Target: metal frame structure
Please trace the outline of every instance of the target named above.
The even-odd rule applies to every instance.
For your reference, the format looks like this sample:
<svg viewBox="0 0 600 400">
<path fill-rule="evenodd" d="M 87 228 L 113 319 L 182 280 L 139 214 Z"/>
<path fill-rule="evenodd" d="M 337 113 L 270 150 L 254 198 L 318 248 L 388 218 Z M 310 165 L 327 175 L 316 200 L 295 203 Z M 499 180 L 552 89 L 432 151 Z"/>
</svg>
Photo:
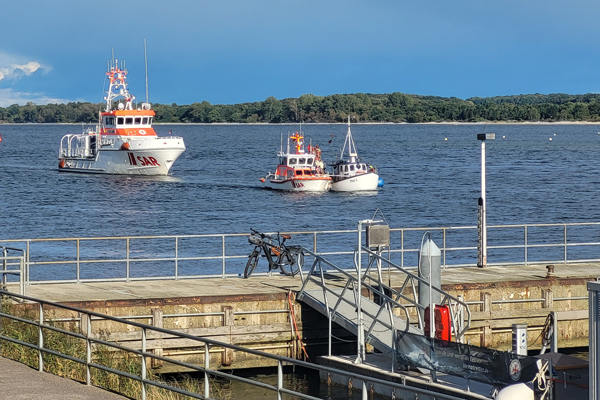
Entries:
<svg viewBox="0 0 600 400">
<path fill-rule="evenodd" d="M 38 344 L 32 344 L 6 335 L 4 331 L 0 331 L 0 344 L 6 341 L 38 351 L 38 371 L 44 371 L 44 355 L 48 354 L 83 365 L 86 369 L 86 385 L 92 385 L 92 368 L 111 374 L 131 379 L 141 383 L 141 399 L 146 400 L 148 387 L 153 386 L 198 399 L 211 399 L 210 377 L 219 377 L 266 389 L 275 393 L 277 399 L 281 400 L 284 395 L 291 395 L 301 399 L 317 400 L 317 398 L 284 386 L 283 373 L 284 366 L 292 366 L 301 367 L 327 374 L 335 374 L 363 381 L 363 390 L 368 387 L 366 383 L 386 386 L 394 390 L 412 391 L 420 396 L 428 396 L 434 398 L 452 400 L 464 399 L 464 395 L 460 397 L 362 375 L 351 372 L 310 363 L 221 342 L 127 320 L 73 307 L 7 292 L 0 290 L 0 327 L 2 319 L 16 321 L 38 327 Z M 210 354 L 211 349 L 221 348 L 255 355 L 277 361 L 277 385 L 272 385 L 237 376 L 211 368 L 210 357 L 204 357 L 204 365 L 197 365 L 180 361 L 166 356 L 155 354 L 148 350 L 150 342 L 165 335 L 195 342 L 197 346 L 204 349 L 204 355 Z M 148 372 L 146 366 L 153 359 L 180 366 L 196 372 L 204 373 L 204 393 L 193 393 L 166 383 L 148 379 Z M 94 350 L 99 346 L 105 346 L 115 351 L 123 351 L 138 356 L 141 364 L 141 371 L 139 375 L 122 371 L 97 363 L 93 356 Z M 132 330 L 139 332 L 141 341 L 141 349 L 128 347 L 124 345 L 106 340 L 96 333 L 91 324 L 95 321 L 109 321 L 127 326 Z M 54 331 L 69 337 L 85 341 L 86 347 L 85 359 L 47 348 L 43 331 Z M 57 326 L 46 315 L 48 309 L 70 311 L 81 314 L 81 322 L 79 329 L 82 333 L 68 330 Z M 29 319 L 9 313 L 9 309 L 1 304 L 13 300 L 34 304 L 37 311 L 37 319 Z M 484 399 L 485 397 L 470 392 L 470 397 Z M 411 378 L 407 377 L 402 382 L 409 382 Z M 367 398 L 367 393 L 363 392 L 363 398 Z"/>
<path fill-rule="evenodd" d="M 237 277 L 243 271 L 243 267 L 234 270 L 232 264 L 248 258 L 249 249 L 240 238 L 248 237 L 247 233 L 228 234 L 107 237 L 24 239 L 0 240 L 0 244 L 24 252 L 25 264 L 22 276 L 25 285 L 48 283 L 76 283 L 100 281 L 125 281 L 163 279 L 189 279 L 223 277 Z M 600 241 L 570 239 L 579 236 L 575 232 L 579 229 L 590 229 L 596 232 L 600 231 L 600 223 L 587 223 L 496 225 L 487 228 L 495 233 L 491 238 L 512 234 L 509 242 L 488 247 L 488 251 L 508 251 L 512 254 L 510 262 L 487 262 L 488 266 L 546 264 L 551 263 L 556 264 L 572 262 L 600 262 L 600 256 L 579 258 L 570 256 L 570 250 L 576 248 L 587 248 L 593 250 L 590 254 L 600 254 Z M 390 229 L 391 237 L 390 248 L 386 250 L 390 259 L 403 268 L 416 268 L 416 264 L 411 266 L 406 260 L 409 256 L 415 258 L 420 248 L 406 246 L 408 235 L 422 235 L 426 230 L 441 237 L 442 267 L 476 267 L 477 246 L 470 245 L 477 232 L 477 226 L 458 227 L 406 228 Z M 357 230 L 284 232 L 295 236 L 295 243 L 312 242 L 311 251 L 320 256 L 351 256 L 355 252 L 346 250 L 354 244 Z M 100 270 L 109 263 L 123 265 L 123 273 L 116 277 L 83 278 L 84 268 Z M 160 269 L 161 275 L 135 276 L 131 268 L 144 262 L 163 263 L 165 267 Z M 42 279 L 30 276 L 33 267 L 37 271 L 60 266 L 71 271 L 56 279 Z M 210 247 L 196 249 L 196 255 L 182 255 L 183 242 L 191 240 L 214 240 Z M 199 268 L 199 273 L 187 274 L 182 271 L 181 265 L 187 262 L 213 262 L 221 266 L 208 268 Z M 545 250 L 560 249 L 562 258 L 532 259 L 531 252 Z M 61 246 L 60 256 L 40 255 L 39 247 L 49 248 Z M 95 257 L 83 256 L 88 246 L 102 247 L 101 255 Z M 552 234 L 539 233 L 545 229 L 553 230 Z M 329 251 L 317 251 L 327 244 Z M 139 255 L 138 247 L 144 247 L 143 255 Z M 148 244 L 149 241 L 160 241 L 159 245 Z M 348 263 L 348 270 L 354 269 L 352 264 Z M 448 244 L 459 242 L 459 246 Z"/>
</svg>

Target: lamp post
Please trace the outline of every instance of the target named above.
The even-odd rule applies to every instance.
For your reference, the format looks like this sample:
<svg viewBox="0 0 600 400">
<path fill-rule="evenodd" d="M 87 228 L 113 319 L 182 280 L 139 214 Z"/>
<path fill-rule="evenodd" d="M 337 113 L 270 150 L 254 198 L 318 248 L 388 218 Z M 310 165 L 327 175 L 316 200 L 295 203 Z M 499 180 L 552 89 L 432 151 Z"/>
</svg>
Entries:
<svg viewBox="0 0 600 400">
<path fill-rule="evenodd" d="M 478 258 L 478 267 L 482 268 L 486 267 L 487 261 L 487 235 L 486 212 L 486 186 L 485 169 L 486 165 L 485 146 L 486 140 L 495 140 L 495 133 L 485 133 L 483 134 L 477 134 L 477 139 L 481 141 L 481 196 L 478 201 L 479 209 L 479 219 L 478 223 L 479 235 Z"/>
<path fill-rule="evenodd" d="M 357 257 L 355 258 L 358 283 L 358 291 L 356 299 L 357 313 L 357 357 L 354 363 L 364 363 L 366 356 L 364 332 L 364 327 L 362 315 L 361 299 L 362 295 L 361 293 L 362 287 L 362 271 L 361 267 L 362 259 L 362 232 L 363 226 L 369 226 L 383 221 L 377 221 L 370 219 L 358 221 L 357 234 L 358 232 Z"/>
</svg>

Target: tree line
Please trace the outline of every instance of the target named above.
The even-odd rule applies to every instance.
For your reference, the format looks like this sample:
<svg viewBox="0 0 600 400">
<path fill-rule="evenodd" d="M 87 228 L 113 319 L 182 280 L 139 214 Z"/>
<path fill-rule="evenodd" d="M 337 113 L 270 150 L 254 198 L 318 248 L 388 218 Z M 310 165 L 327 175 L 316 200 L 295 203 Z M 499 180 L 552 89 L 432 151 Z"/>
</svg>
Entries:
<svg viewBox="0 0 600 400">
<path fill-rule="evenodd" d="M 389 94 L 338 94 L 327 96 L 304 94 L 297 98 L 288 98 L 281 100 L 271 97 L 259 102 L 225 105 L 221 104 L 213 105 L 206 101 L 185 105 L 155 103 L 152 107 L 156 113 L 155 122 L 170 123 L 278 123 L 319 122 L 323 123 L 346 122 L 348 114 L 357 122 L 407 122 L 411 123 L 430 122 L 543 121 L 553 122 L 564 121 L 600 121 L 600 94 L 569 95 L 565 94 L 539 94 L 504 96 L 482 98 L 475 97 L 464 100 L 454 97 L 421 96 L 396 92 Z M 0 123 L 95 123 L 104 105 L 97 103 L 75 102 L 63 104 L 36 105 L 30 102 L 22 106 L 15 104 L 5 108 L 0 107 Z"/>
</svg>

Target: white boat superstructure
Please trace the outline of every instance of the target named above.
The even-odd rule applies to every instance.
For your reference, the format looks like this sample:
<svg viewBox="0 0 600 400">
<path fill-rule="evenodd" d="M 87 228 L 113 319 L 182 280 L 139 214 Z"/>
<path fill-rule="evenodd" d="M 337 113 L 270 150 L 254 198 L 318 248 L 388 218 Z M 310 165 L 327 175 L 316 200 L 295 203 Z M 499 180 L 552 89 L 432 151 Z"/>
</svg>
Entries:
<svg viewBox="0 0 600 400">
<path fill-rule="evenodd" d="M 353 140 L 350 125 L 350 117 L 348 117 L 348 129 L 345 140 L 344 146 L 341 152 L 340 158 L 333 166 L 332 185 L 331 190 L 348 192 L 351 191 L 363 191 L 376 190 L 380 183 L 379 177 L 375 168 L 360 160 L 358 156 L 355 144 Z"/>
<path fill-rule="evenodd" d="M 129 93 L 125 82 L 127 70 L 118 67 L 118 61 L 114 60 L 107 74 L 109 81 L 109 87 L 107 91 L 105 111 L 100 113 L 100 120 L 95 128 L 90 128 L 79 134 L 67 134 L 62 138 L 59 151 L 59 171 L 105 174 L 156 175 L 167 175 L 172 165 L 185 150 L 184 138 L 171 136 L 159 137 L 151 125 L 155 114 L 148 102 L 142 103 L 139 107 L 133 108 L 134 97 Z M 124 102 L 117 102 L 113 110 L 113 100 L 122 98 Z"/>
<path fill-rule="evenodd" d="M 303 144 L 303 137 L 300 132 L 296 132 L 296 134 L 288 138 L 287 149 L 285 153 L 281 149 L 278 153 L 279 163 L 275 173 L 269 173 L 264 177 L 260 179 L 266 188 L 278 190 L 301 192 L 321 192 L 328 191 L 331 187 L 332 179 L 323 169 L 324 165 L 320 158 L 320 151 L 317 146 L 316 148 L 311 148 L 309 152 L 305 152 Z M 293 151 L 290 151 L 290 147 L 289 138 L 294 141 Z"/>
</svg>

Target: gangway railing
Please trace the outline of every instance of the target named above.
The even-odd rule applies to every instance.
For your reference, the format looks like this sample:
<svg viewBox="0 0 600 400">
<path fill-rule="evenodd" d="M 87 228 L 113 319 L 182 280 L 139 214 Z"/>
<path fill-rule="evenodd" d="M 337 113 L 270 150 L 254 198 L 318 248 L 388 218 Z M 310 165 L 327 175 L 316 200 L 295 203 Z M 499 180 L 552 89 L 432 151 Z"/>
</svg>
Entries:
<svg viewBox="0 0 600 400">
<path fill-rule="evenodd" d="M 454 395 L 447 390 L 439 391 L 429 390 L 437 387 L 432 383 L 428 388 L 423 387 L 423 382 L 410 376 L 404 376 L 401 384 L 341 369 L 328 367 L 265 352 L 124 319 L 62 304 L 0 290 L 0 343 L 4 349 L 7 343 L 37 352 L 37 369 L 45 372 L 49 354 L 68 363 L 80 364 L 85 370 L 84 382 L 89 386 L 96 382 L 94 373 L 98 371 L 110 377 L 123 377 L 139 384 L 138 392 L 142 400 L 146 399 L 152 387 L 199 399 L 213 399 L 217 394 L 213 384 L 215 377 L 265 389 L 272 393 L 280 400 L 286 395 L 308 400 L 321 399 L 300 391 L 293 385 L 284 381 L 284 367 L 298 367 L 317 372 L 322 376 L 336 375 L 362 381 L 363 398 L 367 398 L 367 387 L 374 385 L 387 387 L 394 391 L 408 391 L 421 396 L 449 400 L 465 399 L 458 389 L 454 391 Z M 209 355 L 213 352 L 226 349 L 242 354 L 249 354 L 277 364 L 277 384 L 269 384 L 219 370 L 218 365 Z M 175 365 L 193 372 L 203 372 L 203 386 L 193 391 L 182 388 L 173 382 L 156 379 L 147 367 L 155 361 Z M 181 361 L 166 354 L 153 352 L 163 337 L 186 340 L 193 347 L 203 350 L 203 364 L 197 364 Z M 104 330 L 107 321 L 138 335 L 139 341 L 134 346 L 109 340 Z M 134 357 L 139 363 L 139 368 L 130 368 L 125 371 L 110 364 L 111 357 L 98 357 L 95 353 L 101 349 L 122 352 L 124 356 Z M 79 324 L 62 324 L 51 318 L 59 311 L 81 316 Z M 76 350 L 70 347 L 57 345 L 60 340 L 71 343 L 82 343 L 81 349 Z M 23 339 L 23 332 L 26 328 L 34 330 L 35 341 Z M 469 398 L 485 400 L 489 397 L 469 392 Z M 24 307 L 18 307 L 17 303 L 26 303 Z M 11 330 L 11 323 L 19 325 Z"/>
<path fill-rule="evenodd" d="M 409 270 L 398 265 L 386 258 L 366 247 L 361 249 L 369 255 L 369 260 L 368 265 L 362 276 L 364 286 L 368 288 L 374 293 L 380 296 L 391 297 L 394 302 L 404 301 L 417 310 L 418 325 L 422 330 L 424 326 L 423 316 L 426 307 L 418 302 L 417 297 L 418 284 L 422 284 L 429 287 L 430 282 L 420 277 Z M 452 333 L 457 342 L 463 342 L 465 332 L 470 328 L 471 318 L 471 312 L 467 303 L 463 300 L 435 286 L 431 286 L 432 290 L 440 295 L 441 299 L 440 305 L 447 305 L 451 316 L 452 326 Z M 394 289 L 383 281 L 380 271 L 375 274 L 371 272 L 373 264 L 377 261 L 388 266 L 391 272 L 395 272 L 397 277 L 405 276 L 404 280 L 401 284 L 397 285 L 398 289 Z M 410 287 L 413 297 L 406 296 L 404 292 L 407 287 Z M 378 290 L 374 288 L 381 288 Z"/>
<path fill-rule="evenodd" d="M 353 321 L 352 313 L 357 314 L 358 296 L 362 296 L 366 289 L 368 299 L 378 297 L 378 307 L 373 310 L 369 307 L 362 307 L 363 320 L 367 321 L 365 338 L 366 342 L 384 342 L 374 332 L 383 328 L 391 333 L 391 343 L 380 343 L 394 354 L 396 340 L 398 332 L 413 330 L 413 333 L 423 334 L 424 324 L 420 310 L 427 308 L 420 304 L 416 297 L 416 285 L 421 283 L 429 286 L 429 282 L 425 280 L 365 247 L 361 247 L 369 256 L 368 266 L 361 274 L 361 281 L 359 282 L 357 275 L 332 263 L 321 256 L 307 249 L 303 249 L 307 259 L 314 259 L 308 271 L 301 270 L 300 273 L 303 283 L 297 294 L 297 300 L 307 302 L 305 297 L 312 298 L 317 290 L 323 292 L 317 301 L 323 303 L 328 320 L 329 338 L 328 351 L 331 356 L 332 342 L 332 323 L 342 321 L 358 333 L 359 325 Z M 466 302 L 436 287 L 431 289 L 441 295 L 441 305 L 449 305 L 451 317 L 451 329 L 456 341 L 463 342 L 464 334 L 470 327 L 471 313 Z M 397 289 L 382 281 L 380 273 L 372 270 L 375 261 L 386 264 L 399 277 L 406 276 Z M 407 286 L 412 289 L 413 297 L 403 294 Z M 392 356 L 392 372 L 395 368 L 395 358 Z M 354 298 L 347 296 L 348 292 L 352 293 Z M 466 323 L 460 319 L 466 317 Z M 371 306 L 376 303 L 366 303 Z M 409 308 L 415 311 L 410 313 Z M 414 317 L 417 321 L 413 322 Z"/>
</svg>

